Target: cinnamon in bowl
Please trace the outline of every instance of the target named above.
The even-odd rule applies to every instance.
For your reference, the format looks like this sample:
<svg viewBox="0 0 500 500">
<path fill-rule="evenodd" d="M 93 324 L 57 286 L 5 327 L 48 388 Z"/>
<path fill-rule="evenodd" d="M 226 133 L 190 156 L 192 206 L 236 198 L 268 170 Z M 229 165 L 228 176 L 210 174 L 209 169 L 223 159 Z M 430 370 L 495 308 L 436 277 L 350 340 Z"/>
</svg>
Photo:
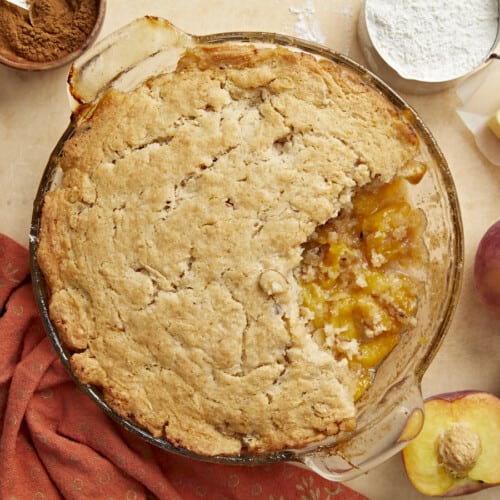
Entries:
<svg viewBox="0 0 500 500">
<path fill-rule="evenodd" d="M 61 66 L 70 62 L 80 55 L 96 38 L 102 24 L 105 8 L 105 0 L 32 0 L 27 3 L 30 9 L 26 10 L 6 0 L 0 0 L 0 24 L 3 28 L 0 32 L 0 63 L 14 68 L 28 70 L 38 70 L 49 69 Z"/>
</svg>

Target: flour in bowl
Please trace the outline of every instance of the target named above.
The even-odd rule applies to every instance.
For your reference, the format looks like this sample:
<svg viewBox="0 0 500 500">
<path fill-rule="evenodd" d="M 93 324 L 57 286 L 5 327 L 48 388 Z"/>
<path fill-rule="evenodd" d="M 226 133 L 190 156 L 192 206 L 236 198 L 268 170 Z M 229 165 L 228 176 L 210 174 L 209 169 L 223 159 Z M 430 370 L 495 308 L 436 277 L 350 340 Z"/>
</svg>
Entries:
<svg viewBox="0 0 500 500">
<path fill-rule="evenodd" d="M 496 39 L 499 22 L 499 5 L 497 0 L 442 0 L 438 2 L 434 0 L 408 0 L 403 3 L 398 0 L 366 0 L 366 19 L 369 35 L 375 47 L 383 59 L 405 78 L 426 81 L 444 81 L 462 76 L 478 67 L 486 58 Z"/>
</svg>

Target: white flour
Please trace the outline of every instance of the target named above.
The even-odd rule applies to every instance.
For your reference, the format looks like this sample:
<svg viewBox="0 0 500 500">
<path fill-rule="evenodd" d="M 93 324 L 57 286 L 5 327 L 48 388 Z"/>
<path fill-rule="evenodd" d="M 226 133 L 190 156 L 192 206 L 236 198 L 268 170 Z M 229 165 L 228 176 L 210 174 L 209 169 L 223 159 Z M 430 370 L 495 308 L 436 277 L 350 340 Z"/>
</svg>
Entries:
<svg viewBox="0 0 500 500">
<path fill-rule="evenodd" d="M 318 43 L 325 43 L 326 39 L 320 28 L 319 24 L 315 17 L 315 10 L 311 0 L 306 0 L 302 8 L 291 7 L 289 8 L 290 12 L 296 15 L 297 19 L 294 27 L 296 36 L 306 40 Z"/>
<path fill-rule="evenodd" d="M 427 81 L 443 81 L 462 76 L 480 65 L 486 58 L 494 43 L 498 26 L 498 0 L 404 0 L 366 0 L 366 21 L 369 34 L 375 47 L 384 60 L 405 78 Z"/>
<path fill-rule="evenodd" d="M 350 51 L 352 42 L 355 37 L 355 24 L 353 21 L 354 16 L 352 7 L 350 5 L 346 5 L 342 10 L 340 14 L 341 14 L 343 22 L 343 28 L 344 34 L 343 38 L 344 40 L 342 53 L 348 56 Z"/>
</svg>

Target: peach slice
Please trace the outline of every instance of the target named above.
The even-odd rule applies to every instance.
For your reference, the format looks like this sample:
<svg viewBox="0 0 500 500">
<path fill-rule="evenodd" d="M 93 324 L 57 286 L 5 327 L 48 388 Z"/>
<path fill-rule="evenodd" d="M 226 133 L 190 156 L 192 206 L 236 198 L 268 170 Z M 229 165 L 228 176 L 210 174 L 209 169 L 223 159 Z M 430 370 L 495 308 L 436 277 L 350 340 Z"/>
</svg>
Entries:
<svg viewBox="0 0 500 500">
<path fill-rule="evenodd" d="M 452 496 L 463 495 L 500 484 L 500 399 L 492 394 L 476 391 L 463 391 L 434 396 L 426 400 L 424 425 L 420 433 L 402 452 L 405 469 L 411 483 L 420 492 L 429 496 Z"/>
</svg>

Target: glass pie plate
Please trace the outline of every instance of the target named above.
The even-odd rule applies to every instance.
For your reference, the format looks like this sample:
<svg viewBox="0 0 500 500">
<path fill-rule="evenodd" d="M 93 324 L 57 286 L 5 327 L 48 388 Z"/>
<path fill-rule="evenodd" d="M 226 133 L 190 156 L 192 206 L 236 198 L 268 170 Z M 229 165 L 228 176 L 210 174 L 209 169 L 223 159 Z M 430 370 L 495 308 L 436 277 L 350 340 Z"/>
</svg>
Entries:
<svg viewBox="0 0 500 500">
<path fill-rule="evenodd" d="M 140 18 L 104 39 L 79 58 L 71 68 L 68 80 L 73 112 L 71 122 L 50 157 L 35 200 L 30 238 L 31 261 L 34 291 L 46 330 L 63 364 L 82 390 L 101 407 L 104 412 L 128 430 L 162 449 L 196 459 L 225 464 L 254 465 L 284 461 L 304 466 L 330 480 L 347 480 L 375 466 L 401 450 L 419 431 L 423 423 L 423 399 L 421 393 L 421 379 L 444 338 L 457 303 L 461 282 L 463 258 L 463 233 L 457 194 L 446 161 L 430 133 L 413 109 L 376 76 L 355 62 L 322 46 L 280 34 L 257 32 L 234 32 L 202 36 L 188 35 L 161 18 Z M 127 91 L 153 75 L 174 70 L 179 59 L 187 48 L 200 44 L 218 44 L 227 42 L 263 46 L 283 46 L 292 50 L 301 51 L 344 65 L 357 74 L 367 84 L 388 98 L 414 127 L 419 137 L 420 147 L 419 160 L 427 163 L 427 174 L 411 190 L 413 203 L 425 212 L 427 222 L 424 238 L 430 256 L 424 292 L 420 300 L 416 327 L 402 337 L 398 345 L 378 368 L 372 385 L 357 403 L 358 430 L 300 449 L 287 449 L 278 452 L 232 456 L 203 456 L 173 445 L 163 438 L 157 438 L 115 412 L 104 400 L 98 388 L 80 383 L 72 372 L 69 360 L 71 354 L 64 345 L 48 313 L 49 295 L 45 281 L 37 260 L 38 240 L 44 195 L 57 184 L 59 176 L 57 161 L 64 143 L 72 134 L 82 114 L 111 86 Z M 412 425 L 406 425 L 411 416 Z"/>
</svg>

